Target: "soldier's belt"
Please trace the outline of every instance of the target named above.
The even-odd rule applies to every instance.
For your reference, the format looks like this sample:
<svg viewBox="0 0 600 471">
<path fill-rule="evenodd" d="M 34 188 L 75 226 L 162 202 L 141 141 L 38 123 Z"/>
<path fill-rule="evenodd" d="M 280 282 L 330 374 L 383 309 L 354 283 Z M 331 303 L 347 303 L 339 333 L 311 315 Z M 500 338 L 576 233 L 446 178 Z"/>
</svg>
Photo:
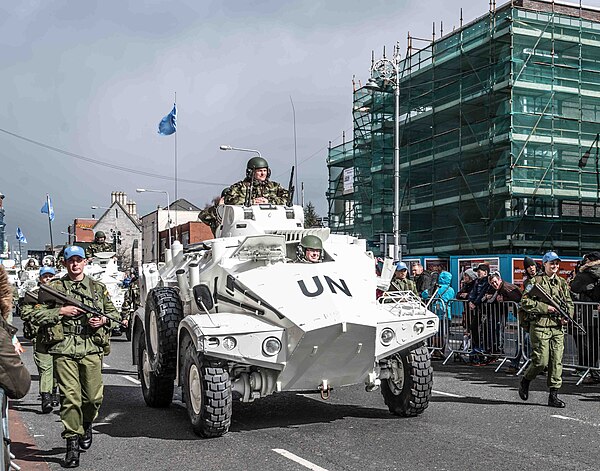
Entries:
<svg viewBox="0 0 600 471">
<path fill-rule="evenodd" d="M 63 326 L 63 333 L 66 335 L 80 335 L 85 332 L 86 332 L 86 328 L 87 326 L 79 324 L 78 325 L 68 326 Z"/>
</svg>

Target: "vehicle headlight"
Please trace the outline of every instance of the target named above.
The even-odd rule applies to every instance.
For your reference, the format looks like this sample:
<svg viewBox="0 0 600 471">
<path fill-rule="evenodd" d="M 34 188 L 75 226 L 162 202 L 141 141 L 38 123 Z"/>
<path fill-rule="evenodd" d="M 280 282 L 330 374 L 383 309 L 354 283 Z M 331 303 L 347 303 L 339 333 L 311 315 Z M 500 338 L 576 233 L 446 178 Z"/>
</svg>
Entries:
<svg viewBox="0 0 600 471">
<path fill-rule="evenodd" d="M 268 356 L 273 356 L 277 354 L 281 351 L 282 345 L 280 340 L 274 337 L 270 337 L 265 339 L 262 346 L 263 353 Z"/>
<path fill-rule="evenodd" d="M 395 337 L 395 333 L 393 329 L 389 328 L 384 328 L 381 333 L 380 337 L 381 343 L 385 346 L 389 346 Z"/>
<path fill-rule="evenodd" d="M 229 336 L 224 338 L 222 343 L 223 347 L 227 350 L 231 350 L 235 348 L 237 344 L 236 338 L 230 337 Z"/>
<path fill-rule="evenodd" d="M 414 324 L 413 329 L 416 334 L 421 334 L 424 330 L 425 327 L 423 323 L 419 322 L 418 322 Z"/>
</svg>

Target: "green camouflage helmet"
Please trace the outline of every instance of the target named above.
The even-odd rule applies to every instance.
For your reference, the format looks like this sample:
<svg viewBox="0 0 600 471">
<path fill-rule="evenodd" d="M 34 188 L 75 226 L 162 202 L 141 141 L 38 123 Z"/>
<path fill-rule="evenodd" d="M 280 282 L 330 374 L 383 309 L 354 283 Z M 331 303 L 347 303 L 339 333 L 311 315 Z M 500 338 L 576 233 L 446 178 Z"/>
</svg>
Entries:
<svg viewBox="0 0 600 471">
<path fill-rule="evenodd" d="M 102 231 L 97 231 L 94 236 L 95 240 L 98 240 L 100 238 L 105 238 L 106 240 L 106 236 L 104 232 Z"/>
<path fill-rule="evenodd" d="M 305 235 L 301 240 L 298 246 L 297 255 L 300 260 L 305 260 L 305 254 L 307 249 L 320 250 L 320 261 L 322 261 L 324 257 L 322 241 L 318 236 L 312 235 Z"/>
<path fill-rule="evenodd" d="M 253 171 L 257 169 L 266 168 L 268 169 L 267 178 L 269 178 L 271 173 L 268 163 L 263 157 L 258 156 L 250 159 L 247 163 L 246 171 L 246 175 L 248 178 L 252 177 Z"/>
</svg>

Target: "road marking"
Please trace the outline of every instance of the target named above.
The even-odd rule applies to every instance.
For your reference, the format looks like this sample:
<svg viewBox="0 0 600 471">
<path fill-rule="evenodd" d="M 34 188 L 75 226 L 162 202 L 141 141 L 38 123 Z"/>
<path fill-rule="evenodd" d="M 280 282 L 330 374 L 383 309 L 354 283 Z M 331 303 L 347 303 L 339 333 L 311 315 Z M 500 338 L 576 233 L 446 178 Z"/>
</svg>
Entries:
<svg viewBox="0 0 600 471">
<path fill-rule="evenodd" d="M 434 390 L 432 390 L 432 393 L 445 396 L 459 398 L 464 398 L 465 396 L 458 395 L 450 393 Z"/>
<path fill-rule="evenodd" d="M 140 381 L 127 375 L 121 375 L 123 378 L 137 385 L 140 385 L 141 383 Z"/>
<path fill-rule="evenodd" d="M 104 368 L 111 368 L 110 365 L 109 365 L 104 362 L 102 364 L 103 369 Z"/>
<path fill-rule="evenodd" d="M 563 420 L 567 420 L 577 422 L 582 424 L 589 425 L 596 427 L 599 427 L 600 425 L 595 423 L 589 422 L 579 419 L 571 417 L 559 415 L 551 415 L 552 418 L 555 418 Z"/>
<path fill-rule="evenodd" d="M 326 469 L 319 466 L 292 453 L 284 449 L 271 449 L 281 455 L 309 469 L 315 471 L 327 471 Z"/>
</svg>

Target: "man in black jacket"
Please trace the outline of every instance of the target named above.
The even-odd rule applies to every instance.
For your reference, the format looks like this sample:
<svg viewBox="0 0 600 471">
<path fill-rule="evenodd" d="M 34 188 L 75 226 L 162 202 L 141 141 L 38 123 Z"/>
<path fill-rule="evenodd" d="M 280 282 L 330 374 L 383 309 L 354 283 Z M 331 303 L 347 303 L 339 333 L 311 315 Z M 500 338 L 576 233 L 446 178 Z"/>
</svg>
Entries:
<svg viewBox="0 0 600 471">
<path fill-rule="evenodd" d="M 582 263 L 570 284 L 570 290 L 577 295 L 580 302 L 595 303 L 600 303 L 600 252 L 591 252 L 583 257 Z M 600 328 L 597 310 L 592 309 L 597 306 L 583 305 L 581 308 L 582 317 L 581 322 L 587 331 L 587 335 L 581 335 L 578 331 L 573 334 L 578 347 L 578 355 L 579 365 L 593 368 L 598 367 L 598 349 Z M 600 376 L 597 371 L 592 371 L 591 378 L 596 381 L 600 381 Z"/>
<path fill-rule="evenodd" d="M 424 270 L 423 265 L 419 262 L 414 262 L 411 267 L 411 271 L 413 279 L 416 285 L 417 293 L 422 297 L 422 293 L 426 290 L 430 293 L 434 293 L 437 281 L 437 273 L 434 273 L 428 270 Z"/>
</svg>

